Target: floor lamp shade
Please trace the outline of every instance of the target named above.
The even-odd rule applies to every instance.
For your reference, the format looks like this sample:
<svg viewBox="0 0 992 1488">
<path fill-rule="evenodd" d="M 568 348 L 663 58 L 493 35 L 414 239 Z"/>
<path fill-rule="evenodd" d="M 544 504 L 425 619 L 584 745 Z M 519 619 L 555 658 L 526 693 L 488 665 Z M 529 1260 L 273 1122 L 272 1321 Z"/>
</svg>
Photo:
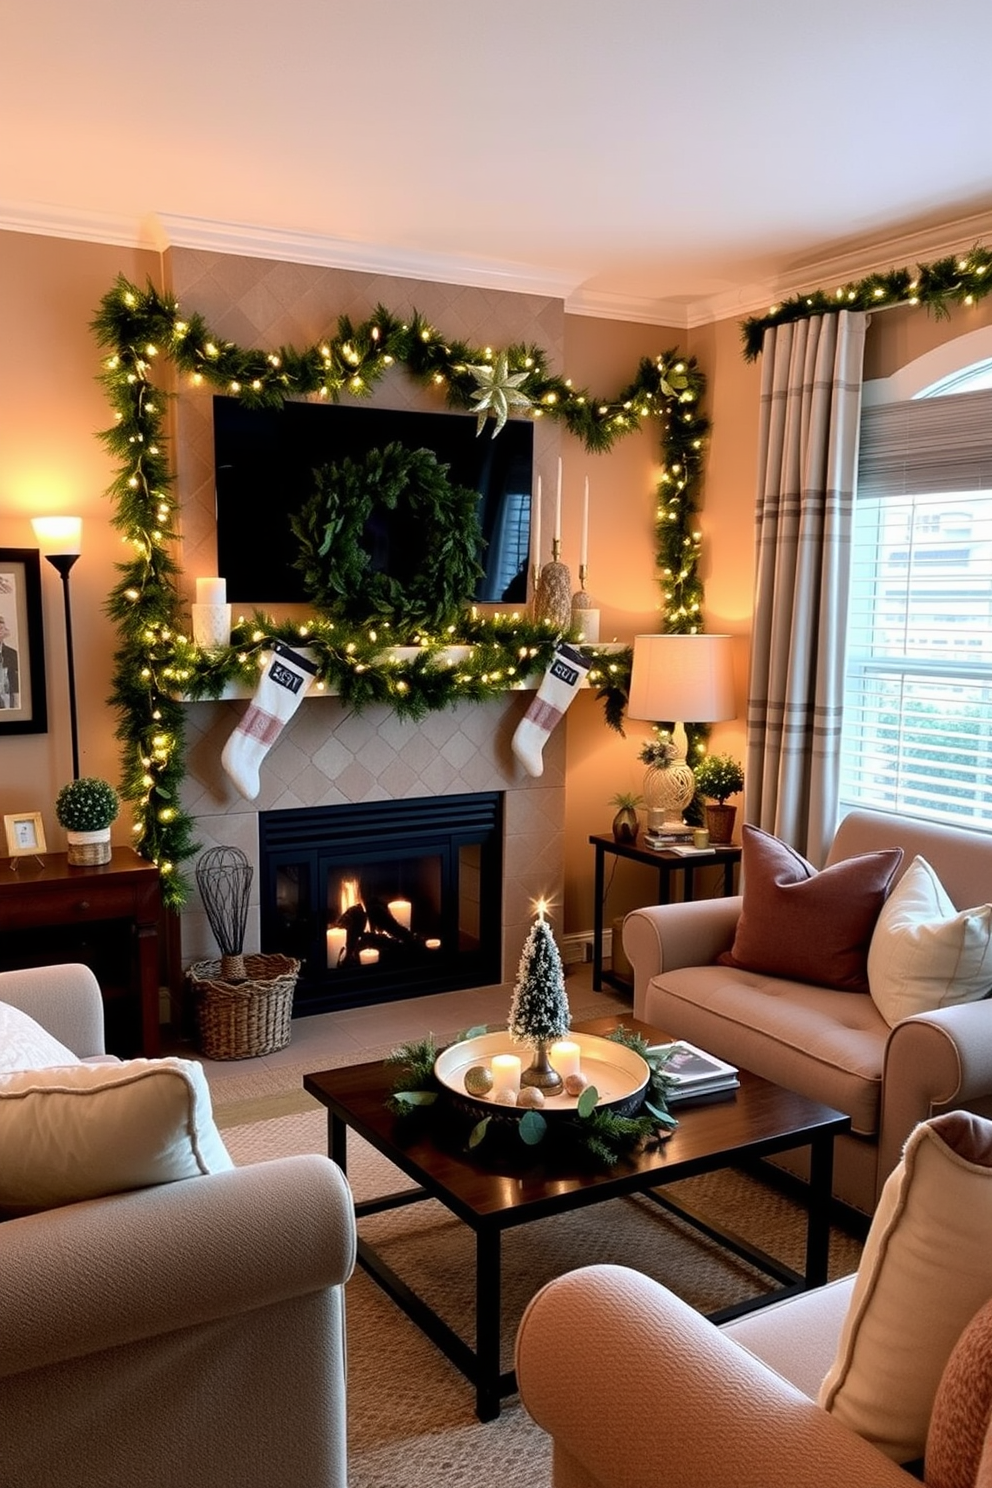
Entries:
<svg viewBox="0 0 992 1488">
<path fill-rule="evenodd" d="M 63 588 L 69 710 L 71 737 L 73 779 L 79 779 L 79 752 L 69 578 L 70 572 L 81 551 L 81 518 L 53 516 L 31 519 L 35 535 L 46 558 L 60 575 Z"/>
<path fill-rule="evenodd" d="M 733 639 L 728 635 L 682 635 L 648 634 L 635 636 L 627 715 L 631 719 L 655 721 L 666 720 L 696 723 L 708 723 L 729 720 L 736 716 L 732 659 Z"/>
</svg>

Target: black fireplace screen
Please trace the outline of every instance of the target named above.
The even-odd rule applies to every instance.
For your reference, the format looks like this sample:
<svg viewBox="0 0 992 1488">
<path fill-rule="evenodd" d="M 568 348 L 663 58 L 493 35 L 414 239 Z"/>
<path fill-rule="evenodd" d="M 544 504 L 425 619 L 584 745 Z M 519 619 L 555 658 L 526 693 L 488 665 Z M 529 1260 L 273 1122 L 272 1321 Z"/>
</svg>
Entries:
<svg viewBox="0 0 992 1488">
<path fill-rule="evenodd" d="M 259 814 L 262 951 L 295 955 L 302 963 L 293 1012 L 303 1014 L 500 982 L 501 978 L 502 796 L 496 792 L 265 812 Z"/>
</svg>

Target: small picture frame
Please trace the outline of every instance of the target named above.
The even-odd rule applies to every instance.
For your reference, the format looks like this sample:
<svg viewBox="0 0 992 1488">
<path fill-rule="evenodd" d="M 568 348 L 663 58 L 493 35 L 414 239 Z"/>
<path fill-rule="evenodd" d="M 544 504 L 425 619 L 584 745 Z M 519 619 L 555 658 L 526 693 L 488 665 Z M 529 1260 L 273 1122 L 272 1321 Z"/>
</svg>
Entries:
<svg viewBox="0 0 992 1488">
<path fill-rule="evenodd" d="M 37 812 L 22 812 L 3 816 L 8 854 L 11 859 L 28 856 L 39 856 L 47 850 L 44 829 L 41 814 Z"/>
</svg>

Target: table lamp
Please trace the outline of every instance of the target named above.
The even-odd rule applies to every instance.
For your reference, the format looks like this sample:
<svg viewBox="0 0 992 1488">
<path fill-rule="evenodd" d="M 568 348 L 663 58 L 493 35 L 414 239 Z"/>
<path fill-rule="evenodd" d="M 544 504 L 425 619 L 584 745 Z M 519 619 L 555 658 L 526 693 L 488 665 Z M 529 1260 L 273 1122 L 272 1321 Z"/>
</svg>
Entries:
<svg viewBox="0 0 992 1488">
<path fill-rule="evenodd" d="M 662 769 L 651 770 L 651 794 L 645 793 L 651 807 L 664 810 L 662 830 L 682 825 L 682 814 L 695 794 L 695 779 L 686 758 L 688 745 L 685 723 L 711 723 L 735 718 L 732 654 L 733 640 L 729 635 L 648 634 L 635 636 L 627 716 L 636 720 L 675 720 L 672 731 L 673 759 Z"/>
</svg>

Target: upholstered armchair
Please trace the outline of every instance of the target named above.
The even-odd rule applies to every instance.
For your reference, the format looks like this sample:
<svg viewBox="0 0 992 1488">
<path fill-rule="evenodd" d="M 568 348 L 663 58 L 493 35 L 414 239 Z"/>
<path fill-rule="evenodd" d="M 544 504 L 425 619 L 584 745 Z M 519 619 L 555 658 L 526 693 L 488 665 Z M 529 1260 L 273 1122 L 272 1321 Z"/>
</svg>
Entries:
<svg viewBox="0 0 992 1488">
<path fill-rule="evenodd" d="M 331 1488 L 346 1486 L 344 1291 L 356 1253 L 353 1206 L 347 1183 L 337 1166 L 320 1156 L 301 1156 L 235 1169 L 208 1124 L 213 1120 L 182 1061 L 134 1061 L 131 1082 L 120 1088 L 100 1083 L 127 1069 L 104 1062 L 100 990 L 87 967 L 70 966 L 0 974 L 0 1008 L 17 1034 L 0 1038 L 0 1162 L 0 1187 L 9 1201 L 20 1159 L 23 1109 L 29 1101 L 125 1099 L 125 1092 L 164 1077 L 169 1087 L 198 1096 L 189 1111 L 199 1126 L 191 1149 L 200 1175 L 125 1189 L 6 1218 L 0 1224 L 0 1480 L 6 1488 L 96 1488 L 210 1484 L 210 1488 L 270 1488 L 279 1482 Z M 54 1071 L 17 1068 L 14 1049 L 20 1037 L 57 1040 L 64 1050 Z M 90 1061 L 79 1068 L 60 1063 L 66 1056 Z M 120 1156 L 110 1141 L 108 1163 Z"/>
<path fill-rule="evenodd" d="M 516 1368 L 522 1401 L 532 1417 L 553 1438 L 553 1488 L 641 1488 L 653 1482 L 690 1488 L 904 1488 L 923 1465 L 929 1488 L 992 1488 L 992 1158 L 992 1124 L 959 1112 L 919 1126 L 884 1190 L 857 1275 L 777 1303 L 717 1328 L 657 1282 L 624 1267 L 596 1266 L 571 1272 L 547 1285 L 531 1302 L 517 1331 Z"/>
<path fill-rule="evenodd" d="M 964 1107 L 992 1117 L 992 908 L 992 836 L 865 809 L 841 821 L 822 873 L 805 883 L 758 861 L 759 833 L 744 845 L 743 896 L 645 907 L 626 916 L 622 944 L 634 970 L 634 1014 L 650 1025 L 851 1116 L 852 1129 L 835 1143 L 834 1194 L 869 1216 L 913 1126 L 944 1110 Z M 790 895 L 821 891 L 821 914 L 790 934 Z M 888 868 L 893 848 L 902 852 L 885 892 L 870 901 L 864 883 L 873 864 Z M 857 950 L 865 976 L 860 979 L 850 971 Z M 739 954 L 743 927 L 748 923 L 748 955 Z"/>
</svg>

